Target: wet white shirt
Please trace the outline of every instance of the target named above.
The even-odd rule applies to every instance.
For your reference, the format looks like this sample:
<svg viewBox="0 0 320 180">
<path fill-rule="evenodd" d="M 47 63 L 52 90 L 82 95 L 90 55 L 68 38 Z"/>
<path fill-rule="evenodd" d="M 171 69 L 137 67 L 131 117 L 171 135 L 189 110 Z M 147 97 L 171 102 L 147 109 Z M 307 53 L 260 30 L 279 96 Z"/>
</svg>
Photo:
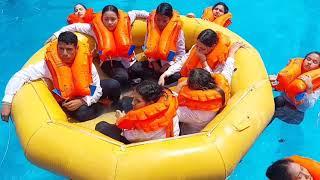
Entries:
<svg viewBox="0 0 320 180">
<path fill-rule="evenodd" d="M 76 23 L 69 25 L 65 26 L 58 31 L 54 33 L 54 36 L 57 37 L 61 34 L 60 33 L 67 31 L 84 33 L 85 34 L 92 36 L 97 42 L 97 39 L 92 27 L 91 28 L 91 24 L 85 23 Z M 150 15 L 149 14 L 148 12 L 143 10 L 141 11 L 138 10 L 128 11 L 128 15 L 130 19 L 132 25 L 136 18 L 146 18 Z M 126 68 L 133 64 L 128 58 L 120 57 L 111 58 L 114 60 L 121 61 L 122 61 L 122 63 L 125 67 Z"/>
<path fill-rule="evenodd" d="M 196 110 L 192 110 L 185 106 L 179 106 L 178 111 L 177 109 L 177 114 L 180 122 L 184 122 L 183 123 L 181 127 L 181 133 L 182 135 L 195 133 L 199 132 L 216 116 L 217 112 L 210 111 Z M 233 73 L 235 68 L 234 63 L 234 58 L 228 57 L 225 63 L 225 64 L 220 66 L 219 69 L 214 70 L 213 73 L 221 73 L 227 80 L 230 85 Z"/>
<path fill-rule="evenodd" d="M 306 111 L 308 109 L 313 107 L 319 98 L 320 96 L 320 89 L 319 89 L 310 94 L 306 93 L 305 92 L 305 96 L 303 97 L 303 101 L 304 103 L 296 108 L 300 111 Z"/>
<path fill-rule="evenodd" d="M 298 106 L 295 107 L 299 110 L 299 111 L 304 112 L 308 109 L 313 107 L 319 98 L 320 96 L 320 89 L 317 89 L 317 90 L 310 94 L 306 93 L 303 93 L 303 95 L 304 95 L 302 99 L 303 102 L 304 103 Z M 293 105 L 295 104 L 293 103 L 292 103 L 290 99 L 283 93 L 282 94 L 288 102 L 289 102 Z"/>
<path fill-rule="evenodd" d="M 36 80 L 44 78 L 49 78 L 52 82 L 52 77 L 45 60 L 41 60 L 41 61 L 35 64 L 31 65 L 26 68 L 24 68 L 13 75 L 6 86 L 4 98 L 3 98 L 2 102 L 11 103 L 13 98 L 16 93 L 25 83 Z M 93 63 L 92 65 L 92 78 L 93 82 L 92 85 L 97 87 L 96 88 L 94 94 L 91 96 L 86 96 L 82 98 L 86 103 L 89 106 L 94 103 L 98 102 L 98 101 L 102 95 L 102 89 L 100 85 L 100 79 Z"/>
<path fill-rule="evenodd" d="M 166 138 L 166 132 L 165 128 L 162 128 L 156 131 L 148 132 L 149 133 L 142 131 L 144 130 L 123 130 L 123 135 L 128 141 L 133 142 L 140 142 L 149 140 L 162 139 Z M 173 131 L 174 136 L 179 136 L 180 131 L 179 124 L 179 120 L 177 116 L 176 115 L 173 119 Z"/>
</svg>

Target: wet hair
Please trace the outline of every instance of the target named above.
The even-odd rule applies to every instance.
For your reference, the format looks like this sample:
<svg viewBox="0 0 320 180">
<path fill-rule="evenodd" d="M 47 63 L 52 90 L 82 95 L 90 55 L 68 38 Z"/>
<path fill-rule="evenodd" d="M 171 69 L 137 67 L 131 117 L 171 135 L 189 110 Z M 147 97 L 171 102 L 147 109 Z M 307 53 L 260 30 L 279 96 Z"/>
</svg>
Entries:
<svg viewBox="0 0 320 180">
<path fill-rule="evenodd" d="M 76 35 L 72 32 L 68 31 L 64 32 L 63 32 L 59 35 L 58 40 L 58 42 L 62 42 L 68 44 L 72 44 L 76 47 L 78 43 L 78 39 Z"/>
<path fill-rule="evenodd" d="M 266 176 L 271 180 L 292 180 L 292 178 L 288 171 L 288 167 L 290 163 L 293 163 L 293 161 L 288 159 L 282 159 L 275 162 L 270 166 L 268 168 L 266 172 Z"/>
<path fill-rule="evenodd" d="M 111 11 L 114 12 L 118 17 L 119 15 L 118 8 L 113 5 L 109 5 L 105 6 L 102 10 L 102 16 L 105 12 L 109 11 Z"/>
<path fill-rule="evenodd" d="M 74 10 L 75 12 L 75 8 L 77 5 L 81 5 L 85 10 L 87 10 L 86 6 L 80 3 L 78 3 L 74 6 Z"/>
<path fill-rule="evenodd" d="M 309 52 L 304 58 L 305 60 L 309 55 L 313 54 L 317 54 L 320 58 L 320 52 L 316 51 L 311 51 L 313 52 Z"/>
<path fill-rule="evenodd" d="M 224 14 L 225 14 L 229 12 L 229 8 L 228 7 L 225 3 L 221 2 L 216 3 L 212 8 L 212 11 L 216 6 L 221 5 L 224 7 Z"/>
<path fill-rule="evenodd" d="M 172 6 L 168 3 L 162 3 L 160 4 L 159 4 L 156 10 L 156 14 L 158 14 L 169 17 L 171 18 L 173 15 L 173 10 Z"/>
<path fill-rule="evenodd" d="M 219 87 L 216 84 L 216 83 L 209 72 L 203 69 L 199 68 L 194 68 L 196 69 L 191 70 L 189 74 L 188 81 L 188 86 L 190 89 L 197 90 L 207 90 L 212 89 L 216 90 L 220 94 L 223 99 L 223 105 L 225 101 L 225 94 L 223 90 Z"/>
<path fill-rule="evenodd" d="M 202 43 L 208 47 L 211 47 L 215 45 L 216 43 L 217 45 L 218 40 L 218 36 L 216 32 L 210 29 L 206 29 L 204 30 L 198 35 L 197 40 L 198 40 Z"/>
<path fill-rule="evenodd" d="M 155 102 L 159 100 L 161 96 L 165 93 L 164 88 L 156 83 L 157 82 L 146 80 L 145 80 L 138 84 L 135 89 L 137 93 L 141 95 L 143 99 L 147 102 L 151 102 L 151 101 Z"/>
</svg>

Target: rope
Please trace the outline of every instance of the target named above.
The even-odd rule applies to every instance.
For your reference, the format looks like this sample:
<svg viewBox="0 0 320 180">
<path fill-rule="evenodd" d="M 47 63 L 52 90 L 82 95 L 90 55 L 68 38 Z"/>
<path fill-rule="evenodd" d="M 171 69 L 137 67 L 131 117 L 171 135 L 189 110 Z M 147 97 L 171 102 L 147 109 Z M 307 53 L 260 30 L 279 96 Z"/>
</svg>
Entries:
<svg viewBox="0 0 320 180">
<path fill-rule="evenodd" d="M 0 168 L 1 167 L 4 161 L 7 154 L 10 143 L 11 137 L 11 124 L 9 119 L 8 123 L 9 123 L 8 138 L 6 148 L 0 164 Z"/>
</svg>

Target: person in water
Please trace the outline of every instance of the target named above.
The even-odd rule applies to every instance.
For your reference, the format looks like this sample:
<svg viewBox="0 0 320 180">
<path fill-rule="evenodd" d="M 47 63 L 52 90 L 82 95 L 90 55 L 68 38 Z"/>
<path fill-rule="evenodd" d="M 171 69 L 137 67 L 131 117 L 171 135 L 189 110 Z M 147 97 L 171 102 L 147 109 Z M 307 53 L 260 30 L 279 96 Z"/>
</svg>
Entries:
<svg viewBox="0 0 320 180">
<path fill-rule="evenodd" d="M 120 84 L 113 79 L 101 80 L 101 82 L 96 69 L 92 62 L 91 55 L 87 56 L 86 45 L 78 43 L 77 37 L 74 33 L 66 31 L 60 34 L 57 41 L 53 41 L 48 47 L 46 53 L 45 58 L 37 63 L 24 68 L 15 74 L 9 81 L 6 87 L 5 94 L 2 101 L 1 115 L 3 120 L 7 121 L 11 112 L 11 104 L 14 96 L 25 83 L 43 78 L 50 79 L 53 83 L 54 89 L 54 94 L 58 102 L 68 115 L 79 121 L 84 121 L 92 119 L 99 115 L 100 109 L 104 107 L 98 102 L 100 98 L 107 99 L 117 102 L 120 96 Z M 87 66 L 77 66 L 73 67 L 73 63 L 82 63 L 82 61 L 88 61 Z M 78 76 L 72 76 L 72 72 L 80 74 Z M 71 69 L 69 71 L 64 69 Z M 78 85 L 83 84 L 84 86 Z"/>
<path fill-rule="evenodd" d="M 230 25 L 231 25 L 231 20 L 232 16 L 227 5 L 226 4 L 222 2 L 219 2 L 217 3 L 211 7 L 209 7 L 204 10 L 201 18 L 208 21 L 215 23 L 222 26 L 227 27 Z M 195 18 L 195 17 L 194 13 L 189 13 L 188 12 L 187 17 L 191 18 Z"/>
<path fill-rule="evenodd" d="M 279 75 L 270 75 L 269 78 L 272 85 L 275 89 L 282 92 L 280 96 L 278 96 L 274 99 L 275 103 L 275 111 L 274 118 L 277 118 L 285 122 L 292 124 L 297 124 L 301 123 L 304 117 L 305 110 L 312 108 L 315 104 L 319 98 L 320 94 L 320 88 L 316 89 L 313 88 L 312 78 L 308 74 L 304 74 L 316 69 L 316 73 L 320 74 L 320 52 L 309 52 L 303 60 L 292 60 L 290 65 L 295 65 L 299 66 L 300 76 L 294 79 L 300 79 L 305 83 L 306 87 L 306 91 L 298 95 L 297 99 L 289 98 L 284 89 L 280 88 L 281 84 L 277 79 Z M 281 85 L 284 86 L 289 86 L 287 85 Z"/>
<path fill-rule="evenodd" d="M 74 11 L 73 13 L 69 15 L 67 20 L 68 24 L 79 23 L 90 23 L 94 17 L 94 13 L 92 8 L 87 9 L 85 5 L 79 3 L 74 6 Z"/>
<path fill-rule="evenodd" d="M 178 105 L 177 99 L 170 90 L 164 88 L 153 81 L 145 80 L 136 86 L 133 92 L 133 99 L 132 103 L 133 109 L 126 113 L 117 109 L 116 116 L 117 120 L 115 125 L 103 121 L 98 123 L 95 128 L 98 131 L 112 138 L 127 144 L 131 142 L 138 142 L 171 137 L 178 136 L 180 131 L 179 126 L 179 121 L 176 113 Z"/>
<path fill-rule="evenodd" d="M 317 162 L 311 159 L 302 157 L 300 156 L 294 156 L 284 159 L 278 160 L 268 167 L 266 174 L 269 180 L 316 180 L 320 179 L 320 163 Z"/>
</svg>

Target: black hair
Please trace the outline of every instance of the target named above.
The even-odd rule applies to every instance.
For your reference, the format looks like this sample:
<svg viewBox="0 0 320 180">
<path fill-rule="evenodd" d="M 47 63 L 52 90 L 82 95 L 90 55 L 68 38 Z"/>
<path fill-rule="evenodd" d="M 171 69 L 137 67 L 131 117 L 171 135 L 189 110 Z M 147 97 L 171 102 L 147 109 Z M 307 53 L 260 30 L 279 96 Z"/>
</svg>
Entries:
<svg viewBox="0 0 320 180">
<path fill-rule="evenodd" d="M 162 3 L 160 4 L 159 4 L 156 10 L 156 14 L 158 14 L 169 17 L 170 19 L 173 15 L 173 10 L 172 6 L 168 3 Z"/>
<path fill-rule="evenodd" d="M 113 5 L 109 5 L 105 6 L 102 10 L 102 16 L 105 12 L 109 11 L 111 11 L 114 12 L 118 17 L 119 15 L 118 8 Z"/>
<path fill-rule="evenodd" d="M 221 96 L 223 100 L 223 106 L 225 102 L 225 94 L 223 90 L 220 87 L 219 88 L 209 72 L 201 68 L 195 68 L 190 71 L 188 78 L 188 86 L 190 89 L 197 90 L 206 90 L 213 89 L 220 93 Z"/>
<path fill-rule="evenodd" d="M 216 43 L 217 45 L 218 40 L 218 36 L 216 32 L 210 29 L 206 29 L 204 30 L 198 35 L 197 40 L 198 40 L 202 43 L 208 47 L 211 47 L 215 45 Z"/>
<path fill-rule="evenodd" d="M 216 3 L 212 8 L 212 11 L 216 6 L 221 5 L 224 7 L 224 14 L 225 14 L 229 12 L 229 8 L 228 7 L 225 3 L 221 2 Z"/>
<path fill-rule="evenodd" d="M 59 35 L 58 40 L 58 42 L 62 42 L 68 44 L 72 44 L 76 47 L 78 43 L 78 39 L 76 35 L 72 32 L 68 31 L 64 32 L 63 32 Z"/>
<path fill-rule="evenodd" d="M 156 82 L 148 80 L 145 80 L 138 84 L 135 89 L 137 93 L 139 93 L 146 102 L 151 102 L 151 101 L 155 102 L 159 100 L 161 96 L 165 93 L 164 88 L 156 83 Z"/>
<path fill-rule="evenodd" d="M 320 58 L 320 52 L 316 51 L 311 51 L 313 52 L 310 52 L 306 55 L 304 59 L 306 59 L 309 55 L 313 54 L 317 54 Z"/>
<path fill-rule="evenodd" d="M 293 163 L 293 161 L 288 159 L 282 159 L 275 162 L 270 166 L 268 168 L 266 172 L 266 176 L 271 180 L 292 180 L 292 178 L 288 171 L 288 167 L 290 163 Z"/>
<path fill-rule="evenodd" d="M 78 4 L 79 5 L 83 6 L 86 11 L 87 9 L 88 8 L 84 5 L 80 3 L 78 3 L 74 6 L 74 10 L 75 12 L 75 8 Z"/>
</svg>

